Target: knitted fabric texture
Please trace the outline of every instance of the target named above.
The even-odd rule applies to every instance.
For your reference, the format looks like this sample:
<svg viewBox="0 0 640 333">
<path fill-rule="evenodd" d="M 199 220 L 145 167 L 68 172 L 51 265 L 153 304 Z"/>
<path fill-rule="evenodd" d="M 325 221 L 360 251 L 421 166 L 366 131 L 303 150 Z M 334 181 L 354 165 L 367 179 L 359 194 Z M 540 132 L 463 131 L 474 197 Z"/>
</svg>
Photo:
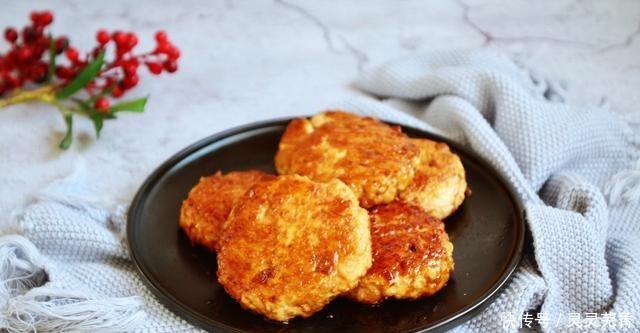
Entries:
<svg viewBox="0 0 640 333">
<path fill-rule="evenodd" d="M 527 323 L 520 314 L 527 312 L 549 315 L 549 320 L 531 320 L 535 329 L 546 332 L 640 332 L 640 206 L 637 201 L 640 196 L 640 140 L 627 123 L 604 109 L 570 107 L 562 102 L 562 93 L 503 56 L 484 52 L 447 52 L 395 60 L 364 73 L 358 82 L 360 88 L 379 99 L 357 98 L 334 106 L 433 131 L 457 141 L 478 153 L 504 175 L 516 190 L 525 207 L 527 222 L 532 234 L 534 253 L 526 255 L 510 282 L 494 302 L 474 318 L 452 330 L 456 332 L 516 332 Z M 125 209 L 110 213 L 83 200 L 82 189 L 86 181 L 81 167 L 73 176 L 52 186 L 16 218 L 22 230 L 22 236 L 6 236 L 0 240 L 0 326 L 12 331 L 84 331 L 185 332 L 198 331 L 161 306 L 140 281 L 129 258 L 124 237 Z"/>
</svg>

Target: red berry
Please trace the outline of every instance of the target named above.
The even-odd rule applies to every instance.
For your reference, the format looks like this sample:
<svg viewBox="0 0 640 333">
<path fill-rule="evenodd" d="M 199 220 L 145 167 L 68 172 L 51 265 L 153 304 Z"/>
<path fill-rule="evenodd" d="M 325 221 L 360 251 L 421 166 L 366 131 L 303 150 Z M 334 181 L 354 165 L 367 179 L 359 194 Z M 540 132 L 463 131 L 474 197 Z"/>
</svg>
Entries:
<svg viewBox="0 0 640 333">
<path fill-rule="evenodd" d="M 108 99 L 104 97 L 100 97 L 95 101 L 94 106 L 97 110 L 104 112 L 108 112 L 110 105 L 110 103 Z"/>
<path fill-rule="evenodd" d="M 69 43 L 68 39 L 65 37 L 58 37 L 57 39 L 56 37 L 55 43 L 56 53 L 59 54 L 61 53 L 68 47 Z"/>
<path fill-rule="evenodd" d="M 44 27 L 38 26 L 37 26 L 34 28 L 35 34 L 34 40 L 35 39 L 43 36 L 44 31 Z"/>
<path fill-rule="evenodd" d="M 53 21 L 53 16 L 51 12 L 49 11 L 44 11 L 40 13 L 40 21 L 41 25 L 45 26 L 51 24 Z"/>
<path fill-rule="evenodd" d="M 124 90 L 118 85 L 116 85 L 111 92 L 111 96 L 112 96 L 116 98 L 120 97 L 124 94 Z"/>
<path fill-rule="evenodd" d="M 29 26 L 23 28 L 22 33 L 23 40 L 28 43 L 34 40 L 37 36 L 37 31 L 33 27 Z"/>
<path fill-rule="evenodd" d="M 108 43 L 110 39 L 109 34 L 106 30 L 102 29 L 96 33 L 96 38 L 99 44 L 104 45 Z"/>
<path fill-rule="evenodd" d="M 162 30 L 155 32 L 155 40 L 160 44 L 166 43 L 168 40 L 166 32 Z"/>
<path fill-rule="evenodd" d="M 48 65 L 44 62 L 40 62 L 34 67 L 33 74 L 33 80 L 38 83 L 43 83 L 46 78 L 48 69 Z"/>
<path fill-rule="evenodd" d="M 155 54 L 164 54 L 166 50 L 166 44 L 160 44 L 156 46 L 156 47 L 152 53 Z"/>
<path fill-rule="evenodd" d="M 48 38 L 44 36 L 39 36 L 36 42 L 36 44 L 37 46 L 48 50 L 50 43 Z"/>
<path fill-rule="evenodd" d="M 164 68 L 167 72 L 172 73 L 176 72 L 178 67 L 177 64 L 177 62 L 172 60 L 169 60 L 164 62 Z"/>
<path fill-rule="evenodd" d="M 128 76 L 135 75 L 137 71 L 138 66 L 136 63 L 130 62 L 128 62 L 122 67 L 125 74 L 126 75 Z"/>
<path fill-rule="evenodd" d="M 40 13 L 35 11 L 32 11 L 30 14 L 30 19 L 33 23 L 37 23 L 40 19 Z"/>
<path fill-rule="evenodd" d="M 178 59 L 180 56 L 180 51 L 175 46 L 171 45 L 167 50 L 166 53 L 169 58 L 169 59 L 174 60 Z"/>
<path fill-rule="evenodd" d="M 60 66 L 56 68 L 55 73 L 58 78 L 65 79 L 69 78 L 73 75 L 72 70 L 66 67 L 65 67 Z"/>
<path fill-rule="evenodd" d="M 23 47 L 18 50 L 18 56 L 21 61 L 28 61 L 31 57 L 33 53 L 29 47 Z"/>
<path fill-rule="evenodd" d="M 157 75 L 161 73 L 162 71 L 162 66 L 160 63 L 152 62 L 147 62 L 146 64 L 148 68 L 151 73 Z"/>
<path fill-rule="evenodd" d="M 13 28 L 6 28 L 5 31 L 5 35 L 4 33 L 5 38 L 8 42 L 13 43 L 17 40 L 18 36 L 18 35 L 17 31 Z"/>
<path fill-rule="evenodd" d="M 67 58 L 68 59 L 73 62 L 77 62 L 79 58 L 79 54 L 77 50 L 75 48 L 71 47 L 70 47 L 66 50 L 65 54 Z"/>
<path fill-rule="evenodd" d="M 125 46 L 127 42 L 127 38 L 126 34 L 120 31 L 117 31 L 113 33 L 112 38 L 116 43 L 118 47 L 123 47 Z"/>
<path fill-rule="evenodd" d="M 36 12 L 35 11 L 30 13 L 30 18 L 34 25 L 38 27 L 43 27 L 48 25 L 52 23 L 53 19 L 53 15 L 50 11 Z"/>
<path fill-rule="evenodd" d="M 129 89 L 134 87 L 138 84 L 139 80 L 139 76 L 134 74 L 135 75 L 128 76 L 124 78 L 122 82 L 124 87 L 124 88 Z"/>
<path fill-rule="evenodd" d="M 130 49 L 137 45 L 138 41 L 138 39 L 136 35 L 132 33 L 129 33 L 126 35 L 127 39 L 127 45 L 128 49 Z"/>
</svg>

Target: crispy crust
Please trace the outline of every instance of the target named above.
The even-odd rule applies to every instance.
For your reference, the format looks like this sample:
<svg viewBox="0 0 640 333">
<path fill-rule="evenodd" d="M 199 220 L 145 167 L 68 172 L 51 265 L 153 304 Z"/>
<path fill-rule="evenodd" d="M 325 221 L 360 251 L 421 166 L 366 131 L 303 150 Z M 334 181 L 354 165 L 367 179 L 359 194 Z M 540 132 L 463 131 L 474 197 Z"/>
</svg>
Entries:
<svg viewBox="0 0 640 333">
<path fill-rule="evenodd" d="M 391 127 L 373 118 L 366 118 L 340 111 L 328 111 L 316 115 L 309 119 L 296 119 L 290 123 L 281 139 L 278 152 L 275 159 L 276 168 L 279 174 L 298 174 L 307 176 L 314 180 L 324 182 L 337 178 L 349 186 L 358 197 L 362 206 L 366 208 L 374 205 L 393 201 L 400 190 L 404 189 L 411 181 L 414 175 L 414 169 L 419 163 L 419 150 L 398 127 Z"/>
<path fill-rule="evenodd" d="M 314 182 L 305 177 L 294 175 L 288 175 L 254 185 L 237 203 L 226 223 L 218 258 L 218 280 L 225 290 L 245 308 L 254 311 L 274 320 L 285 321 L 297 316 L 307 317 L 319 310 L 336 296 L 353 288 L 371 265 L 371 245 L 368 213 L 358 205 L 357 198 L 345 184 L 335 179 L 325 183 Z"/>
<path fill-rule="evenodd" d="M 370 213 L 373 250 L 373 264 L 356 288 L 348 292 L 346 296 L 360 302 L 371 304 L 376 304 L 390 297 L 400 299 L 414 299 L 432 295 L 443 287 L 447 282 L 454 267 L 452 254 L 453 246 L 449 240 L 442 222 L 430 216 L 418 207 L 397 201 L 392 203 L 375 207 Z"/>
<path fill-rule="evenodd" d="M 435 218 L 444 219 L 455 211 L 464 201 L 467 185 L 464 168 L 459 157 L 449 149 L 448 144 L 425 139 L 411 139 L 420 149 L 420 163 L 416 170 L 414 178 L 408 186 L 399 193 L 400 200 L 419 206 Z"/>
<path fill-rule="evenodd" d="M 253 185 L 257 182 L 274 178 L 276 177 L 257 170 L 250 170 L 229 173 L 224 175 L 219 171 L 213 175 L 201 178 L 197 185 L 192 188 L 188 196 L 182 203 L 179 224 L 193 243 L 204 246 L 213 251 L 218 251 L 218 241 L 223 223 L 227 218 L 236 201 Z"/>
</svg>

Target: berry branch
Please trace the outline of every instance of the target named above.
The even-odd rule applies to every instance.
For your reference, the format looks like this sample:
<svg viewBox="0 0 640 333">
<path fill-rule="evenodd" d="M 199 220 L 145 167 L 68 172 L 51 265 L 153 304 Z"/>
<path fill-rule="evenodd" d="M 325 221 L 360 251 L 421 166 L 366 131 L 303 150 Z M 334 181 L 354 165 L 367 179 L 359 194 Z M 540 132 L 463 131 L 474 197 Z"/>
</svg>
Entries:
<svg viewBox="0 0 640 333">
<path fill-rule="evenodd" d="M 104 121 L 115 119 L 118 112 L 143 112 L 148 98 L 140 98 L 112 104 L 113 100 L 119 99 L 140 83 L 139 68 L 143 66 L 152 74 L 173 73 L 178 69 L 179 49 L 171 43 L 164 31 L 158 31 L 155 35 L 156 46 L 151 52 L 135 54 L 134 50 L 139 40 L 133 32 L 99 30 L 96 34 L 97 45 L 89 52 L 82 54 L 63 36 L 55 37 L 46 30 L 54 20 L 50 11 L 31 12 L 30 18 L 31 22 L 19 32 L 14 28 L 10 27 L 4 30 L 4 38 L 10 45 L 10 49 L 4 54 L 0 54 L 0 108 L 11 105 L 29 102 L 39 102 L 54 105 L 60 112 L 67 127 L 66 135 L 60 143 L 60 148 L 66 149 L 71 145 L 73 136 L 73 115 L 87 116 L 93 123 L 98 138 Z M 107 59 L 107 54 L 113 54 L 112 58 Z"/>
</svg>

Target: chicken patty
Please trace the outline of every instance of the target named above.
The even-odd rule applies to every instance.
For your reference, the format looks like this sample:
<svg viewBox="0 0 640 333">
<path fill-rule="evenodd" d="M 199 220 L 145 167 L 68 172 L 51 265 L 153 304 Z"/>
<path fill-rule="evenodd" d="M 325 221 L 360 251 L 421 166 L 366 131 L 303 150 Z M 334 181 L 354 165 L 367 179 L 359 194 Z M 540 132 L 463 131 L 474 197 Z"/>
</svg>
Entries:
<svg viewBox="0 0 640 333">
<path fill-rule="evenodd" d="M 389 204 L 375 207 L 370 211 L 372 244 L 373 248 L 373 265 L 359 282 L 358 286 L 344 295 L 361 303 L 376 304 L 387 298 L 408 299 L 414 299 L 432 295 L 445 286 L 454 267 L 452 254 L 453 247 L 444 228 L 443 222 L 432 217 L 418 207 L 396 201 Z"/>
<path fill-rule="evenodd" d="M 179 224 L 193 244 L 201 245 L 213 251 L 218 251 L 218 242 L 221 232 L 221 228 L 236 202 L 249 188 L 257 182 L 274 178 L 276 177 L 257 170 L 231 172 L 223 175 L 220 171 L 211 176 L 201 177 L 197 185 L 192 188 L 187 197 L 183 202 L 181 207 Z"/>
<path fill-rule="evenodd" d="M 413 179 L 409 185 L 399 193 L 399 198 L 403 201 L 420 207 L 437 219 L 444 219 L 455 211 L 464 201 L 467 188 L 464 168 L 459 157 L 449 149 L 448 144 L 425 139 L 411 139 L 420 149 L 420 162 L 417 168 Z"/>
<path fill-rule="evenodd" d="M 391 202 L 411 181 L 414 175 L 414 168 L 419 164 L 420 150 L 398 127 L 391 127 L 373 118 L 367 118 L 340 111 L 328 111 L 316 115 L 309 119 L 296 119 L 289 124 L 281 139 L 275 161 L 277 171 L 281 174 L 301 174 L 317 181 L 325 182 L 335 178 L 340 179 L 352 189 L 359 199 L 362 206 L 366 208 L 379 204 Z"/>
<path fill-rule="evenodd" d="M 306 177 L 295 175 L 285 175 L 274 180 L 257 183 L 238 201 L 227 221 L 218 254 L 218 280 L 225 290 L 245 308 L 261 314 L 273 320 L 286 321 L 296 316 L 307 317 L 318 311 L 336 296 L 353 288 L 371 265 L 371 245 L 368 212 L 359 206 L 357 198 L 345 184 L 335 179 L 325 183 L 314 182 Z"/>
</svg>

